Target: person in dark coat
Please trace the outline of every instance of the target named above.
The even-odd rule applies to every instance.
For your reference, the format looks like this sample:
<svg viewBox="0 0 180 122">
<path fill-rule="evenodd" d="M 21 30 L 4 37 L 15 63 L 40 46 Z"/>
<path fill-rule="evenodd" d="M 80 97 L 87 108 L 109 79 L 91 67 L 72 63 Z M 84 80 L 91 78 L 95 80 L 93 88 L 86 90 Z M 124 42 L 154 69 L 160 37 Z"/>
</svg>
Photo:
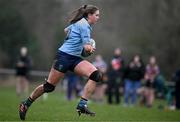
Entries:
<svg viewBox="0 0 180 122">
<path fill-rule="evenodd" d="M 135 55 L 132 60 L 125 69 L 124 75 L 125 83 L 124 101 L 125 104 L 124 105 L 126 106 L 130 104 L 131 105 L 135 105 L 137 100 L 137 90 L 140 88 L 141 84 L 141 80 L 142 80 L 144 76 L 145 68 L 143 63 L 139 55 Z"/>
<path fill-rule="evenodd" d="M 116 48 L 114 51 L 114 56 L 111 61 L 110 69 L 108 73 L 108 87 L 107 91 L 108 95 L 108 103 L 111 104 L 113 103 L 113 99 L 115 96 L 115 103 L 118 104 L 120 103 L 120 92 L 119 92 L 121 87 L 123 87 L 122 77 L 123 77 L 124 61 L 124 60 L 121 55 L 121 51 L 120 48 Z"/>
<path fill-rule="evenodd" d="M 174 77 L 173 78 L 174 82 L 175 80 L 175 99 L 176 103 L 175 101 L 176 105 L 176 109 L 180 109 L 180 69 L 178 69 L 175 73 Z"/>
<path fill-rule="evenodd" d="M 28 94 L 29 88 L 29 73 L 32 63 L 31 59 L 28 54 L 28 50 L 27 47 L 22 47 L 20 50 L 20 55 L 17 61 L 16 66 L 16 75 L 17 79 L 16 86 L 16 93 L 17 95 L 22 97 L 24 95 Z"/>
</svg>

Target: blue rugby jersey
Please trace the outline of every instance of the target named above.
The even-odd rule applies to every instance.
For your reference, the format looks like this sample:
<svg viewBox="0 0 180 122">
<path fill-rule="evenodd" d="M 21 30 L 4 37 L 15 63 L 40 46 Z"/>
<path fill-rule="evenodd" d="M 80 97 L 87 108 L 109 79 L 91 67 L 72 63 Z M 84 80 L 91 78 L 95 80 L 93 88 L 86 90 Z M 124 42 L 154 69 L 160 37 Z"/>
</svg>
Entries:
<svg viewBox="0 0 180 122">
<path fill-rule="evenodd" d="M 81 57 L 81 53 L 83 49 L 83 45 L 89 43 L 91 37 L 90 32 L 91 34 L 92 29 L 90 25 L 86 19 L 84 18 L 80 19 L 82 20 L 77 21 L 77 22 L 72 24 L 67 27 L 68 31 L 66 39 L 65 38 L 63 45 L 57 50 L 59 50 L 68 54 L 76 56 Z"/>
</svg>

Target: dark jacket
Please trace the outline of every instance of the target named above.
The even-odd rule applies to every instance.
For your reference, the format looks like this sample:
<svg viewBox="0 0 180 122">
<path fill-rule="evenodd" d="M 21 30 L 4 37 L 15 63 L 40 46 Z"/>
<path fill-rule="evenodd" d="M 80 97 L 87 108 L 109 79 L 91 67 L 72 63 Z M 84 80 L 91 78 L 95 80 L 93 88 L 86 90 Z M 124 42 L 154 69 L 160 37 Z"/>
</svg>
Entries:
<svg viewBox="0 0 180 122">
<path fill-rule="evenodd" d="M 111 61 L 111 63 L 108 74 L 108 83 L 109 85 L 113 85 L 120 84 L 121 80 L 122 81 L 124 70 L 124 59 L 120 56 L 114 56 Z M 115 67 L 117 68 L 112 68 Z"/>
<path fill-rule="evenodd" d="M 177 70 L 173 78 L 173 79 L 175 82 L 175 91 L 176 105 L 176 109 L 180 109 L 180 70 Z"/>
<path fill-rule="evenodd" d="M 137 81 L 141 80 L 144 76 L 145 70 L 144 64 L 142 62 L 140 66 L 135 65 L 132 67 L 131 68 L 130 64 L 125 68 L 124 73 L 123 79 L 124 77 L 124 79 L 128 79 L 133 81 Z"/>
<path fill-rule="evenodd" d="M 122 74 L 118 71 L 111 69 L 110 70 L 108 73 L 108 85 L 115 85 L 120 84 L 121 80 L 121 75 L 119 74 Z"/>
<path fill-rule="evenodd" d="M 29 72 L 31 65 L 31 60 L 29 56 L 20 56 L 18 60 L 18 63 L 20 62 L 24 65 L 22 66 L 18 66 L 18 64 L 16 66 L 16 75 L 19 76 L 27 76 Z"/>
</svg>

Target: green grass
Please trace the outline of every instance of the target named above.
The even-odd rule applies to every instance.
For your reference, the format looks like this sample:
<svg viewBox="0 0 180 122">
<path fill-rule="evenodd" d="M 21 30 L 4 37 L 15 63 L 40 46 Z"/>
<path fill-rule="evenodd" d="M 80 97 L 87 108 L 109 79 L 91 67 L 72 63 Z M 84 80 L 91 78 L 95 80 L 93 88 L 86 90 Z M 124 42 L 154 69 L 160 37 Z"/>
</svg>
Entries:
<svg viewBox="0 0 180 122">
<path fill-rule="evenodd" d="M 103 121 L 101 122 L 110 121 L 163 121 L 180 121 L 180 111 L 168 111 L 158 109 L 157 106 L 160 104 L 164 104 L 164 102 L 162 101 L 156 101 L 156 106 L 150 109 L 142 107 L 124 107 L 121 105 L 109 105 L 105 103 L 103 104 L 97 104 L 93 102 L 89 103 L 89 107 L 97 113 L 95 117 L 85 116 L 84 115 L 79 117 L 75 110 L 76 105 L 78 101 L 77 99 L 73 101 L 69 102 L 65 100 L 65 98 L 63 94 L 56 90 L 54 93 L 49 94 L 48 99 L 48 100 L 43 102 L 42 99 L 37 100 L 31 107 L 28 112 L 26 120 L 29 121 L 95 121 Z M 19 99 L 16 95 L 15 92 L 15 88 L 8 88 L 0 87 L 0 121 L 18 121 L 20 120 L 18 114 L 18 108 L 20 100 Z"/>
</svg>

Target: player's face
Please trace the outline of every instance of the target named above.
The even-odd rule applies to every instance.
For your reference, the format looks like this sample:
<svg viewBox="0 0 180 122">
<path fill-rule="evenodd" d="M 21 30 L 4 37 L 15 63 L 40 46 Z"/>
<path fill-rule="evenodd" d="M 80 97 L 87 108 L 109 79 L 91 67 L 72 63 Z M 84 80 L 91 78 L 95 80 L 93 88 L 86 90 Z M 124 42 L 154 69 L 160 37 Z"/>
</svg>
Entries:
<svg viewBox="0 0 180 122">
<path fill-rule="evenodd" d="M 96 10 L 94 14 L 90 14 L 88 17 L 90 24 L 95 24 L 99 19 L 99 10 L 97 10 L 97 12 Z"/>
</svg>

